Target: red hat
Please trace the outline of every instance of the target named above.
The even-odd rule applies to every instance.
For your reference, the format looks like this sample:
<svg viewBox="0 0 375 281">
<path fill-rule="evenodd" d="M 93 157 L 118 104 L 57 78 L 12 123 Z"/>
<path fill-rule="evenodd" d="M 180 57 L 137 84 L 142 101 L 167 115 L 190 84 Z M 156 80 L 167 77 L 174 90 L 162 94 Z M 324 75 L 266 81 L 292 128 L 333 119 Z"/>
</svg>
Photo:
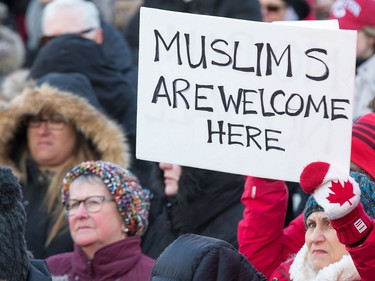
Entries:
<svg viewBox="0 0 375 281">
<path fill-rule="evenodd" d="M 339 22 L 340 29 L 359 30 L 366 26 L 370 26 L 375 27 L 375 0 L 336 0 L 331 9 L 330 16 L 331 19 L 337 19 Z"/>
<path fill-rule="evenodd" d="M 375 180 L 375 113 L 368 113 L 360 118 L 353 124 L 352 133 L 351 157 L 351 161 L 354 163 L 366 172 Z"/>
</svg>

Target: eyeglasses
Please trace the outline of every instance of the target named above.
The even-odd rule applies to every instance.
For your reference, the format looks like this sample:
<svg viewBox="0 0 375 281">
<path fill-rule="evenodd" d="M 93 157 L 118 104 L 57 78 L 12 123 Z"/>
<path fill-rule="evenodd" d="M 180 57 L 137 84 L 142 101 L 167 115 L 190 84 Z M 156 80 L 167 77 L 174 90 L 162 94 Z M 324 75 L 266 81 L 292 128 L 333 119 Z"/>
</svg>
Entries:
<svg viewBox="0 0 375 281">
<path fill-rule="evenodd" d="M 94 213 L 99 212 L 102 208 L 105 201 L 109 202 L 114 201 L 115 201 L 113 198 L 104 196 L 90 196 L 83 200 L 74 200 L 74 199 L 66 201 L 64 204 L 65 210 L 65 214 L 68 216 L 73 216 L 77 213 L 79 206 L 83 203 L 86 210 L 90 213 Z"/>
<path fill-rule="evenodd" d="M 40 45 L 42 45 L 46 44 L 53 39 L 62 35 L 66 35 L 64 34 L 61 34 L 57 35 L 45 35 L 40 38 Z M 95 30 L 97 28 L 89 28 L 78 32 L 72 33 L 70 34 L 80 35 L 84 35 Z"/>
<path fill-rule="evenodd" d="M 270 5 L 265 5 L 262 7 L 268 11 L 268 12 L 273 13 L 279 12 L 279 11 L 285 7 L 286 6 L 280 5 L 276 5 L 268 4 Z"/>
<path fill-rule="evenodd" d="M 52 114 L 47 117 L 43 117 L 39 115 L 33 115 L 28 117 L 27 119 L 27 123 L 29 128 L 36 129 L 40 127 L 42 123 L 46 123 L 47 129 L 52 130 L 60 130 L 64 129 L 67 125 L 67 122 L 61 115 L 57 114 Z"/>
</svg>

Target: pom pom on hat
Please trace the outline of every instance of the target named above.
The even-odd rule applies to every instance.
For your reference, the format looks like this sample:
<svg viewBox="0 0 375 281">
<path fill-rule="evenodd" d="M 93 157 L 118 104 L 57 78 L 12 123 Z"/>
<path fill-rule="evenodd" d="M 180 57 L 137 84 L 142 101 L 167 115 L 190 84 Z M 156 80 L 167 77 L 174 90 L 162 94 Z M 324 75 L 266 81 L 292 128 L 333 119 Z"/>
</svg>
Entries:
<svg viewBox="0 0 375 281">
<path fill-rule="evenodd" d="M 300 177 L 300 184 L 302 188 L 306 193 L 311 194 L 315 191 L 316 188 L 322 184 L 330 166 L 328 163 L 322 162 L 314 162 L 305 167 Z"/>
<path fill-rule="evenodd" d="M 315 199 L 320 206 L 324 208 L 325 212 L 330 219 L 335 219 L 343 217 L 356 207 L 359 203 L 361 192 L 357 183 L 349 174 L 325 162 L 313 162 L 306 166 L 302 172 L 300 178 L 300 187 L 307 193 L 312 193 Z"/>
<path fill-rule="evenodd" d="M 148 214 L 150 205 L 149 192 L 141 187 L 137 178 L 128 170 L 110 162 L 102 161 L 87 161 L 76 166 L 68 172 L 63 180 L 62 197 L 63 205 L 69 198 L 69 189 L 72 182 L 77 178 L 83 175 L 91 175 L 96 176 L 101 179 L 117 203 L 117 208 L 124 221 L 128 236 L 142 236 L 148 225 Z"/>
</svg>

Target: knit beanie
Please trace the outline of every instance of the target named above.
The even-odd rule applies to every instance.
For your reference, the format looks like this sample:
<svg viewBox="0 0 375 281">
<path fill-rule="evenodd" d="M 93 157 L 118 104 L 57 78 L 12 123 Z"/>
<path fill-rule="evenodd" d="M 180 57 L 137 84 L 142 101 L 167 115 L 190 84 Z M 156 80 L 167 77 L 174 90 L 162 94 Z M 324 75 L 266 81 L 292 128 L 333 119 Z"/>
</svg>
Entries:
<svg viewBox="0 0 375 281">
<path fill-rule="evenodd" d="M 314 195 L 310 195 L 306 203 L 304 211 L 304 221 L 306 226 L 306 224 L 307 218 L 314 212 L 324 212 L 324 210 L 316 201 L 313 196 Z"/>
<path fill-rule="evenodd" d="M 368 113 L 360 118 L 354 122 L 352 129 L 351 161 L 362 169 L 372 177 L 372 179 L 375 179 L 375 117 L 375 113 Z"/>
<path fill-rule="evenodd" d="M 26 217 L 25 211 L 21 201 L 22 196 L 21 187 L 18 182 L 18 180 L 13 174 L 10 168 L 0 166 L 0 280 L 15 281 L 19 281 L 26 280 L 28 270 L 29 262 L 25 239 L 24 236 Z"/>
<path fill-rule="evenodd" d="M 90 161 L 84 162 L 76 166 L 68 172 L 63 180 L 62 197 L 63 205 L 69 198 L 69 189 L 72 182 L 79 177 L 85 175 L 91 175 L 99 177 L 108 189 L 117 204 L 118 210 L 124 221 L 128 236 L 142 236 L 148 225 L 148 214 L 150 205 L 149 192 L 142 188 L 137 178 L 128 170 L 112 163 L 100 160 L 101 161 Z"/>
<path fill-rule="evenodd" d="M 86 76 L 80 73 L 71 72 L 63 73 L 55 72 L 51 72 L 35 80 L 36 85 L 39 86 L 46 84 L 57 88 L 62 91 L 68 92 L 73 94 L 84 98 L 94 107 L 104 113 L 104 111 L 89 80 Z"/>
</svg>

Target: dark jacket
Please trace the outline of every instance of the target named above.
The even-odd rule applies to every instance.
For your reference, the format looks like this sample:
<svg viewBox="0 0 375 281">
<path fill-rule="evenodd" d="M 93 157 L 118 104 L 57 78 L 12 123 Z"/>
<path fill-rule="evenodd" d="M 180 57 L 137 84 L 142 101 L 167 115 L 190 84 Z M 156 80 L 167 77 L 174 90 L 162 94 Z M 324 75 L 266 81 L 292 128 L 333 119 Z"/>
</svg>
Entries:
<svg viewBox="0 0 375 281">
<path fill-rule="evenodd" d="M 117 122 L 122 128 L 128 140 L 132 158 L 130 170 L 137 176 L 144 187 L 148 186 L 148 177 L 150 168 L 148 162 L 136 159 L 135 157 L 136 145 L 136 118 L 137 96 L 137 70 L 133 65 L 129 56 L 129 49 L 127 43 L 121 40 L 121 36 L 118 31 L 114 32 L 107 24 L 104 24 L 104 43 L 100 45 L 93 41 L 76 35 L 65 35 L 59 36 L 49 42 L 40 50 L 30 70 L 30 76 L 34 79 L 38 79 L 44 75 L 51 72 L 77 72 L 85 75 L 91 83 L 99 101 L 105 112 L 109 117 Z"/>
<path fill-rule="evenodd" d="M 156 259 L 163 250 L 179 236 L 188 233 L 193 233 L 221 239 L 227 241 L 237 248 L 237 225 L 242 217 L 243 210 L 243 206 L 240 201 L 244 183 L 244 176 L 187 167 L 182 167 L 182 173 L 179 182 L 179 188 L 178 195 L 172 198 L 161 195 L 164 191 L 164 179 L 162 171 L 158 168 L 156 170 L 154 181 L 155 185 L 153 190 L 155 196 L 151 203 L 150 220 L 150 226 L 143 237 L 142 244 L 143 251 L 148 255 Z"/>
<path fill-rule="evenodd" d="M 71 72 L 77 72 L 83 74 L 90 80 L 99 101 L 106 113 L 120 124 L 127 135 L 131 143 L 135 143 L 136 101 L 136 95 L 135 88 L 128 82 L 123 73 L 119 70 L 118 65 L 110 64 L 104 53 L 103 48 L 95 42 L 76 35 L 63 35 L 57 37 L 47 44 L 41 49 L 30 70 L 30 76 L 34 79 L 38 79 L 48 73 L 53 72 L 60 72 L 64 73 Z"/>
<path fill-rule="evenodd" d="M 52 277 L 51 276 L 47 265 L 45 261 L 43 260 L 30 260 L 29 269 L 26 281 L 52 281 Z"/>
<path fill-rule="evenodd" d="M 152 271 L 152 281 L 245 281 L 266 281 L 267 279 L 252 266 L 246 258 L 242 255 L 231 245 L 223 240 L 192 234 L 187 234 L 181 236 L 164 251 L 156 261 Z"/>
<path fill-rule="evenodd" d="M 48 256 L 73 249 L 73 244 L 68 229 L 62 232 L 53 240 L 49 246 L 45 248 L 46 238 L 56 218 L 48 216 L 44 202 L 45 197 L 52 174 L 42 174 L 30 158 L 27 164 L 27 175 L 21 172 L 21 157 L 26 150 L 26 125 L 24 121 L 27 115 L 37 114 L 43 109 L 48 109 L 63 116 L 67 120 L 71 120 L 80 133 L 80 137 L 89 142 L 97 153 L 98 158 L 127 167 L 129 166 L 128 146 L 120 127 L 103 114 L 98 108 L 94 107 L 96 95 L 81 97 L 68 91 L 62 91 L 43 84 L 38 91 L 27 90 L 11 102 L 7 107 L 0 111 L 0 165 L 5 165 L 11 167 L 14 173 L 20 178 L 23 189 L 23 201 L 27 216 L 25 236 L 28 248 L 36 258 L 44 258 Z M 84 79 L 79 79 L 80 86 L 84 85 Z M 81 90 L 80 94 L 91 92 Z M 91 100 L 91 105 L 86 101 Z"/>
<path fill-rule="evenodd" d="M 260 5 L 257 0 L 194 0 L 190 1 L 178 0 L 145 0 L 142 5 L 143 7 L 155 8 L 173 11 L 216 16 L 248 20 L 257 21 L 262 21 L 262 17 Z M 137 12 L 128 24 L 125 30 L 125 36 L 133 51 L 133 57 L 135 62 L 138 63 L 139 33 L 140 12 Z"/>
<path fill-rule="evenodd" d="M 88 260 L 84 253 L 80 250 L 79 246 L 75 245 L 74 252 L 61 254 L 51 257 L 46 260 L 53 277 L 67 276 L 69 281 L 73 281 L 77 280 L 84 281 L 145 281 L 150 280 L 151 272 L 154 260 L 142 254 L 140 246 L 140 237 L 133 236 L 105 246 L 98 250 L 95 254 L 92 260 Z"/>
</svg>

